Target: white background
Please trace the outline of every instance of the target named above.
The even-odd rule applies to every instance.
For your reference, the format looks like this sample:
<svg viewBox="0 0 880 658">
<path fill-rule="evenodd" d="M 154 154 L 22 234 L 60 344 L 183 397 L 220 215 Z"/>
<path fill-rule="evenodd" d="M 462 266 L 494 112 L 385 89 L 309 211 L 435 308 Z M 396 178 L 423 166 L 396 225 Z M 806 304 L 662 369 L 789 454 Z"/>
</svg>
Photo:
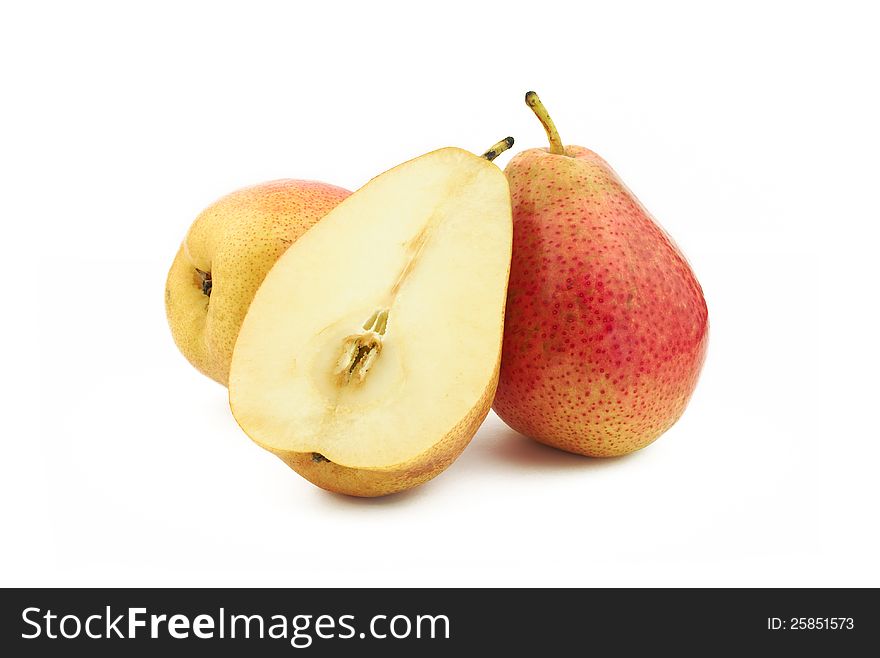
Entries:
<svg viewBox="0 0 880 658">
<path fill-rule="evenodd" d="M 723 11 L 712 3 L 444 2 L 431 7 L 418 3 L 32 3 L 0 14 L 3 300 L 0 584 L 5 585 L 580 585 L 880 586 L 877 275 L 880 120 L 878 16 L 869 3 L 740 2 Z M 194 371 L 173 346 L 163 309 L 164 275 L 190 222 L 205 205 L 236 187 L 278 177 L 316 178 L 355 189 L 377 173 L 431 149 L 452 144 L 480 152 L 508 133 L 517 137 L 516 149 L 545 145 L 541 127 L 521 101 L 532 87 L 541 93 L 567 143 L 586 145 L 605 157 L 685 250 L 705 290 L 712 326 L 708 361 L 685 417 L 653 446 L 626 458 L 598 462 L 538 446 L 490 417 L 461 458 L 439 478 L 409 493 L 378 500 L 351 499 L 321 492 L 247 439 L 230 416 L 224 389 Z"/>
</svg>

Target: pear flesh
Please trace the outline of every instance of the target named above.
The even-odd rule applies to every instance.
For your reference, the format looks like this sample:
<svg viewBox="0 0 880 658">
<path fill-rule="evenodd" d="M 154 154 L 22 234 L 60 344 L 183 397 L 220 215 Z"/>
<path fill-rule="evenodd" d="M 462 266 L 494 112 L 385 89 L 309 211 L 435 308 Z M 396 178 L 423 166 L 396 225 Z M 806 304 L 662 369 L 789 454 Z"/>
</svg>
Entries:
<svg viewBox="0 0 880 658">
<path fill-rule="evenodd" d="M 414 486 L 438 474 L 463 450 L 489 410 L 497 382 L 512 239 L 510 196 L 506 179 L 496 165 L 458 148 L 443 148 L 403 164 L 379 176 L 344 201 L 290 247 L 269 272 L 255 296 L 241 328 L 232 361 L 229 393 L 232 412 L 245 433 L 308 479 L 326 489 L 361 496 L 382 495 Z"/>
</svg>

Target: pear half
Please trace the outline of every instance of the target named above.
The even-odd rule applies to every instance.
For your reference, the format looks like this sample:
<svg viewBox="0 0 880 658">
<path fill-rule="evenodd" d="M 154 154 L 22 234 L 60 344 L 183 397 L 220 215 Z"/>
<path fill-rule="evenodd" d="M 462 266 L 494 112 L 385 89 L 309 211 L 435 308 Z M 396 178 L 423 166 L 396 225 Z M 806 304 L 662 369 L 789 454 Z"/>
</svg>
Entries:
<svg viewBox="0 0 880 658">
<path fill-rule="evenodd" d="M 457 148 L 443 148 L 400 165 L 375 178 L 335 208 L 288 249 L 269 272 L 250 305 L 236 344 L 230 372 L 229 397 L 235 419 L 249 436 L 311 482 L 327 490 L 358 496 L 380 496 L 419 485 L 443 471 L 465 448 L 489 410 L 497 386 L 512 238 L 511 204 L 507 180 L 492 162 Z"/>
</svg>

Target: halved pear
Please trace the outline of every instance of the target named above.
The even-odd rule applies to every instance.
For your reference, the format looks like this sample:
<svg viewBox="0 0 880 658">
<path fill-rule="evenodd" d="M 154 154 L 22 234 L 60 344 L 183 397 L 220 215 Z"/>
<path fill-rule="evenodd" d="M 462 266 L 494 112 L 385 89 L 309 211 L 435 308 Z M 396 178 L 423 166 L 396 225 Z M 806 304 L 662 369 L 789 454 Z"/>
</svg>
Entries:
<svg viewBox="0 0 880 658">
<path fill-rule="evenodd" d="M 384 495 L 416 486 L 443 471 L 465 448 L 489 410 L 497 385 L 512 237 L 509 187 L 501 170 L 487 159 L 456 148 L 443 148 L 400 165 L 375 178 L 333 210 L 286 251 L 269 272 L 250 305 L 233 353 L 229 386 L 230 404 L 236 420 L 249 436 L 314 484 L 332 491 L 360 496 Z"/>
</svg>

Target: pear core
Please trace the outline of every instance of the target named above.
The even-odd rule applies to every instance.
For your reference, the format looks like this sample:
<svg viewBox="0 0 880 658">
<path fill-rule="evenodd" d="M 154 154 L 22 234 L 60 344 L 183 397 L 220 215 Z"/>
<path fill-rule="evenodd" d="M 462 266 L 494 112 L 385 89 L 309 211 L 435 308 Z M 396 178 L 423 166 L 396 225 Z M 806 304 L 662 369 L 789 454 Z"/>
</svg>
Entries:
<svg viewBox="0 0 880 658">
<path fill-rule="evenodd" d="M 413 461 L 473 422 L 471 416 L 485 416 L 497 379 L 512 239 L 509 189 L 503 173 L 493 164 L 461 149 L 445 148 L 412 160 L 378 176 L 342 203 L 292 245 L 269 272 L 250 306 L 235 347 L 230 375 L 230 403 L 237 421 L 254 441 L 277 454 L 303 453 L 320 467 L 324 460 L 349 468 L 382 469 Z M 464 439 L 451 442 L 460 452 L 473 432 Z"/>
</svg>

